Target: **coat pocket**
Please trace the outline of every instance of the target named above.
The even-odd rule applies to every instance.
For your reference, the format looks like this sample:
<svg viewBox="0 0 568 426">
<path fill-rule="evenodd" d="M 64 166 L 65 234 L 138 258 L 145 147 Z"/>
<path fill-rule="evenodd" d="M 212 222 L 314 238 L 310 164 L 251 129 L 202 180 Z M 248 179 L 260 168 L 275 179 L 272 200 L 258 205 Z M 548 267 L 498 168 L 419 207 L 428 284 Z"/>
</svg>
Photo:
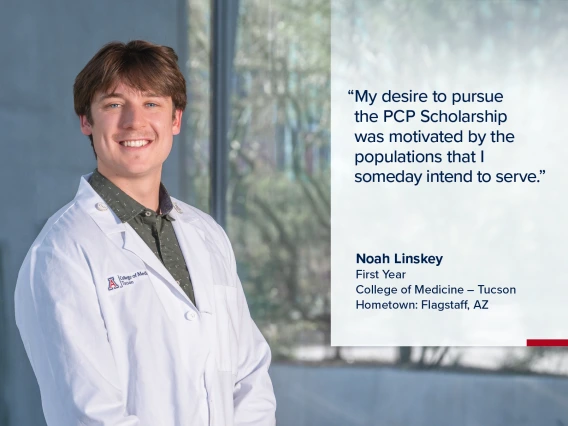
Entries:
<svg viewBox="0 0 568 426">
<path fill-rule="evenodd" d="M 217 330 L 217 348 L 216 353 L 217 367 L 219 371 L 231 372 L 236 375 L 238 362 L 238 351 L 236 330 L 238 325 L 234 322 L 237 320 L 237 298 L 236 287 L 221 285 L 214 285 L 215 297 L 215 311 Z"/>
</svg>

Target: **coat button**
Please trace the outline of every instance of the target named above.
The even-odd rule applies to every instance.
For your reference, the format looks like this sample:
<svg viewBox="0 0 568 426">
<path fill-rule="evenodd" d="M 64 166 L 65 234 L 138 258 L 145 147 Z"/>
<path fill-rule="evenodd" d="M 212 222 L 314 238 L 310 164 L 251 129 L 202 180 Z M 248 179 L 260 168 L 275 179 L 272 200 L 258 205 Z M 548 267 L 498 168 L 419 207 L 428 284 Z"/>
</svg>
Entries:
<svg viewBox="0 0 568 426">
<path fill-rule="evenodd" d="M 108 210 L 108 208 L 104 203 L 100 202 L 95 205 L 96 209 L 100 211 L 104 211 Z"/>
<path fill-rule="evenodd" d="M 192 321 L 196 319 L 197 316 L 195 312 L 193 311 L 189 311 L 185 313 L 185 317 L 188 321 Z"/>
</svg>

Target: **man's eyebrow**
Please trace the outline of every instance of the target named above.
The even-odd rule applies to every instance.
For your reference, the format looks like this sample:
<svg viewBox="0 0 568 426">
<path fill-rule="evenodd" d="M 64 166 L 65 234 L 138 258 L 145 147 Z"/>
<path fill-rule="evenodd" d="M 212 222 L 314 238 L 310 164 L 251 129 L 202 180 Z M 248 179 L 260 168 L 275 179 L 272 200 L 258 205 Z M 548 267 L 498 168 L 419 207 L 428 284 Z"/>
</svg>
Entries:
<svg viewBox="0 0 568 426">
<path fill-rule="evenodd" d="M 104 101 L 105 99 L 112 98 L 124 98 L 124 96 L 118 93 L 112 92 L 113 93 L 108 93 L 99 95 L 98 100 L 99 101 Z"/>
<path fill-rule="evenodd" d="M 98 97 L 98 101 L 103 101 L 109 98 L 119 98 L 124 99 L 124 97 L 121 93 L 112 92 L 110 93 L 102 94 Z M 154 92 L 142 92 L 142 96 L 147 97 L 158 98 L 163 96 L 158 94 Z"/>
</svg>

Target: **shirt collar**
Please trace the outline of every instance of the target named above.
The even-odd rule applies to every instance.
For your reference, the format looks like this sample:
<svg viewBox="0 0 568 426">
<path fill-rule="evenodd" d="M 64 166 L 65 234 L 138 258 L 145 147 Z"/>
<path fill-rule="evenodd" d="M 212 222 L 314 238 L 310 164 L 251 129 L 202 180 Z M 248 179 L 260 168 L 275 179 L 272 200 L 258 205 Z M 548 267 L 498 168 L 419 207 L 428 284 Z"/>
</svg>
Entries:
<svg viewBox="0 0 568 426">
<path fill-rule="evenodd" d="M 128 195 L 97 170 L 96 168 L 89 179 L 89 183 L 92 187 L 112 210 L 122 222 L 127 222 L 148 209 Z M 172 219 L 169 214 L 173 208 L 173 204 L 169 195 L 164 185 L 160 182 L 159 199 L 160 214 L 168 219 Z"/>
</svg>

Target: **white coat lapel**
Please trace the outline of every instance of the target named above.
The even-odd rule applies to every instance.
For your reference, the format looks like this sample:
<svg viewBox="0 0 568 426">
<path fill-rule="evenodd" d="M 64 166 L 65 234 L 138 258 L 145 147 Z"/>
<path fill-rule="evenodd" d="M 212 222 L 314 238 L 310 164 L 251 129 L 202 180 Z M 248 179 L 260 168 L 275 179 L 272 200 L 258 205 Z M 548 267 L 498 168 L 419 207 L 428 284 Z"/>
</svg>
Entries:
<svg viewBox="0 0 568 426">
<path fill-rule="evenodd" d="M 97 224 L 101 230 L 118 248 L 127 250 L 133 253 L 141 259 L 148 267 L 152 269 L 153 273 L 163 279 L 176 294 L 188 303 L 191 303 L 185 292 L 181 289 L 167 269 L 142 239 L 130 225 L 121 222 L 118 218 L 88 183 L 89 174 L 82 177 L 78 191 L 75 200 L 93 219 Z M 164 307 L 168 306 L 168 301 L 164 299 L 166 297 L 163 289 L 157 287 L 163 284 L 152 281 L 158 294 L 162 301 Z"/>
<path fill-rule="evenodd" d="M 120 248 L 132 252 L 167 283 L 172 291 L 191 305 L 189 298 L 177 283 L 167 269 L 131 226 L 121 222 L 92 188 L 88 182 L 90 174 L 82 177 L 75 201 L 90 215 L 100 228 L 114 244 Z M 212 313 L 211 305 L 213 298 L 213 277 L 211 265 L 210 252 L 205 241 L 204 231 L 199 227 L 200 221 L 199 217 L 189 212 L 184 212 L 174 203 L 176 207 L 170 214 L 175 219 L 172 223 L 189 271 L 196 299 L 197 307 L 201 312 Z M 156 290 L 161 299 L 165 298 L 164 292 L 157 288 Z M 164 306 L 168 306 L 167 301 L 162 299 Z M 160 284 L 154 282 L 155 286 Z"/>
<path fill-rule="evenodd" d="M 170 214 L 175 219 L 172 223 L 188 268 L 193 286 L 196 299 L 197 306 L 200 312 L 212 314 L 211 301 L 213 289 L 213 277 L 211 265 L 210 253 L 205 242 L 205 235 L 203 230 L 199 227 L 201 221 L 199 218 L 184 211 L 175 204 L 175 208 Z"/>
<path fill-rule="evenodd" d="M 164 279 L 171 287 L 189 302 L 189 298 L 177 284 L 172 276 L 163 264 L 131 226 L 125 225 L 125 230 L 123 248 L 135 254 L 149 267 L 158 275 Z"/>
</svg>

